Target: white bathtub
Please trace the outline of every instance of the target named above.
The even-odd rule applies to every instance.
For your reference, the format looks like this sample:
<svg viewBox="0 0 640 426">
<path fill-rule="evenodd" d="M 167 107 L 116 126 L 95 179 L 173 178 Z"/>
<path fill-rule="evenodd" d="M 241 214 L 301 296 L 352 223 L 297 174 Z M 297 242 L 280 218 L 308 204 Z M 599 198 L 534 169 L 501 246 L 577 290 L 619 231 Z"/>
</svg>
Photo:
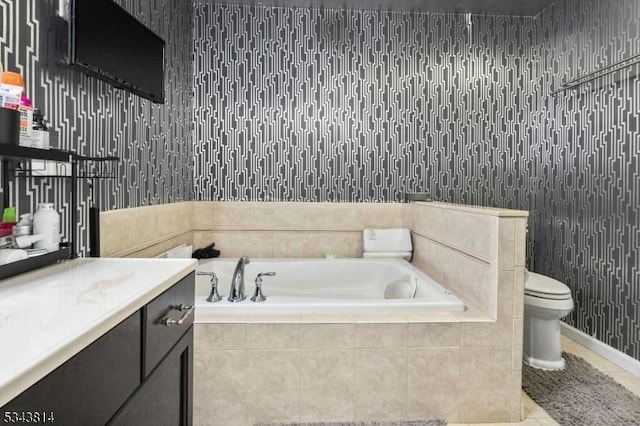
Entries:
<svg viewBox="0 0 640 426">
<path fill-rule="evenodd" d="M 321 259 L 253 259 L 245 268 L 245 301 L 233 303 L 227 301 L 232 277 L 238 259 L 217 259 L 201 261 L 196 272 L 215 272 L 219 279 L 219 292 L 224 300 L 214 303 L 205 301 L 210 289 L 209 276 L 196 276 L 196 321 L 205 321 L 208 314 L 235 313 L 293 313 L 347 311 L 464 311 L 464 305 L 461 300 L 409 263 L 401 259 L 356 259 L 327 260 Z M 415 297 L 411 299 L 384 299 L 384 292 L 387 285 L 395 280 L 406 278 L 408 274 L 414 274 L 417 279 L 417 286 Z M 255 290 L 255 278 L 259 272 L 276 272 L 275 276 L 263 277 L 263 293 L 267 299 L 263 302 L 253 302 L 249 300 Z"/>
</svg>

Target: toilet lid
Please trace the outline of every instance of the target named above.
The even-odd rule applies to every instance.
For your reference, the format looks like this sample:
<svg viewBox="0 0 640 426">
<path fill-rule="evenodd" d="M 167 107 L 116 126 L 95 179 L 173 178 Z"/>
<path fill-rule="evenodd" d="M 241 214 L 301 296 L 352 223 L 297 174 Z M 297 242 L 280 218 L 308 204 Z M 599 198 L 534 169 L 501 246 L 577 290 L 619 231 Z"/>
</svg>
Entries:
<svg viewBox="0 0 640 426">
<path fill-rule="evenodd" d="M 563 283 L 552 278 L 539 274 L 527 271 L 525 281 L 525 293 L 531 295 L 544 298 L 555 299 L 564 299 L 572 296 L 569 287 Z"/>
</svg>

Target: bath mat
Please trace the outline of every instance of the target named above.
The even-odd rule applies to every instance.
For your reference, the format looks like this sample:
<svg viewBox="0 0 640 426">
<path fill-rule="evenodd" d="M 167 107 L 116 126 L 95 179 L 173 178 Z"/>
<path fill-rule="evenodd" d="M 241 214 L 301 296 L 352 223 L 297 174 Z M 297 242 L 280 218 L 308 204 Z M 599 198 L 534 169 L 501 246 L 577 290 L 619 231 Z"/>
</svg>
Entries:
<svg viewBox="0 0 640 426">
<path fill-rule="evenodd" d="M 524 365 L 522 383 L 524 391 L 556 421 L 562 426 L 613 425 L 640 425 L 640 398 L 618 383 L 612 378 L 600 372 L 583 359 L 571 354 L 563 353 L 566 363 L 565 369 L 560 371 L 545 371 Z"/>
<path fill-rule="evenodd" d="M 416 420 L 414 421 L 403 421 L 381 422 L 373 422 L 369 423 L 361 422 L 325 422 L 303 423 L 289 423 L 267 424 L 259 424 L 255 426 L 445 426 L 446 422 L 439 420 Z"/>
</svg>

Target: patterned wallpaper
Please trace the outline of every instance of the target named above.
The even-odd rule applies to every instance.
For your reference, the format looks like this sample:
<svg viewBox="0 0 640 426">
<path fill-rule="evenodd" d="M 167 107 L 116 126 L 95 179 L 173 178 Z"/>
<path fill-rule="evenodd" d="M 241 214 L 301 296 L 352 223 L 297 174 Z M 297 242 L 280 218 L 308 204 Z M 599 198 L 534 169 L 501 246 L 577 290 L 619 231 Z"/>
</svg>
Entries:
<svg viewBox="0 0 640 426">
<path fill-rule="evenodd" d="M 428 191 L 437 198 L 484 204 L 500 202 L 502 192 L 511 194 L 509 205 L 527 205 L 529 193 L 522 189 L 529 181 L 527 166 L 534 152 L 529 144 L 527 119 L 535 88 L 526 58 L 532 48 L 533 19 L 501 17 L 475 17 L 388 12 L 273 8 L 201 4 L 195 6 L 195 189 L 198 199 L 302 201 L 402 201 L 406 192 Z"/>
<path fill-rule="evenodd" d="M 530 210 L 528 267 L 566 282 L 572 289 L 577 309 L 566 319 L 571 325 L 640 360 L 640 265 L 640 177 L 638 166 L 640 153 L 639 92 L 638 66 L 560 94 L 550 93 L 565 80 L 640 52 L 640 4 L 635 0 L 563 0 L 534 18 L 524 18 L 362 11 L 268 8 L 195 4 L 194 118 L 195 188 L 197 200 L 402 201 L 406 192 L 428 192 L 438 200 Z"/>
<path fill-rule="evenodd" d="M 34 211 L 38 202 L 54 202 L 63 215 L 63 235 L 69 236 L 69 209 L 77 204 L 81 221 L 76 226 L 81 237 L 80 251 L 86 254 L 87 246 L 88 206 L 93 203 L 105 210 L 193 199 L 193 161 L 191 131 L 192 115 L 192 8 L 190 3 L 179 0 L 121 0 L 116 2 L 166 40 L 165 104 L 158 105 L 60 64 L 66 53 L 67 27 L 65 22 L 57 16 L 58 0 L 0 0 L 0 15 L 3 19 L 0 29 L 0 62 L 4 69 L 18 71 L 25 77 L 27 94 L 38 108 L 42 109 L 51 128 L 54 146 L 89 156 L 115 155 L 120 157 L 115 179 L 96 181 L 92 192 L 87 181 L 81 181 L 79 200 L 73 204 L 69 197 L 70 179 L 16 179 L 11 185 L 11 198 L 20 213 Z"/>
<path fill-rule="evenodd" d="M 540 146 L 544 158 L 539 200 L 534 206 L 540 213 L 541 228 L 535 235 L 535 269 L 567 283 L 571 287 L 576 307 L 566 321 L 573 326 L 640 361 L 640 65 L 629 67 L 616 74 L 598 79 L 562 93 L 551 94 L 562 82 L 585 74 L 640 53 L 640 3 L 636 0 L 564 0 L 549 8 L 539 18 L 541 56 L 538 65 L 540 75 L 539 108 L 534 129 L 534 139 Z"/>
</svg>

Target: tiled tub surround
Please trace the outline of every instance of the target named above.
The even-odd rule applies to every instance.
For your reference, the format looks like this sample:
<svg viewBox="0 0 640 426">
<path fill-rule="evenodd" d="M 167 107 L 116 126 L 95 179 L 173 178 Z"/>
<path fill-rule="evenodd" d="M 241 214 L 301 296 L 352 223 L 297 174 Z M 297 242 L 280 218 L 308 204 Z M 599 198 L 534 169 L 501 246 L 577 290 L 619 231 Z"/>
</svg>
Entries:
<svg viewBox="0 0 640 426">
<path fill-rule="evenodd" d="M 366 226 L 409 226 L 414 233 L 414 264 L 465 299 L 469 308 L 465 313 L 348 313 L 288 315 L 225 315 L 195 325 L 194 421 L 203 425 L 248 425 L 261 422 L 357 421 L 438 418 L 451 422 L 505 422 L 521 420 L 521 373 L 524 261 L 524 243 L 527 213 L 433 203 L 415 203 L 410 205 L 359 205 L 356 209 L 370 207 L 385 209 L 381 220 L 385 225 L 371 224 Z M 196 203 L 214 213 L 219 208 L 215 232 L 239 232 L 228 228 L 232 224 L 244 228 L 241 233 L 264 233 L 299 232 L 297 220 L 312 226 L 355 226 L 362 217 L 350 210 L 349 205 L 318 205 L 323 214 L 312 213 L 314 204 L 300 206 L 277 203 L 255 204 L 265 209 L 259 214 L 244 203 Z M 259 249 L 261 243 L 255 239 L 249 246 L 236 248 L 243 254 Z M 268 237 L 265 252 L 274 254 L 275 237 Z M 306 214 L 284 213 L 279 209 L 300 207 Z M 343 209 L 342 215 L 332 216 L 331 207 Z M 196 213 L 195 227 L 203 220 Z M 253 224 L 260 224 L 262 228 L 251 231 Z"/>
<path fill-rule="evenodd" d="M 182 202 L 100 212 L 100 248 L 102 257 L 148 257 L 157 255 L 181 243 L 192 244 L 197 248 L 215 242 L 215 247 L 222 250 L 222 257 L 238 257 L 243 255 L 265 258 L 312 258 L 323 257 L 329 250 L 341 257 L 360 257 L 362 253 L 362 229 L 369 227 L 387 228 L 405 226 L 406 220 L 403 215 L 407 205 L 398 203 L 331 203 L 275 202 Z"/>
<path fill-rule="evenodd" d="M 193 202 L 180 202 L 143 207 L 105 211 L 100 213 L 100 251 L 101 257 L 153 257 L 181 244 L 193 245 Z"/>
<path fill-rule="evenodd" d="M 323 257 L 329 250 L 340 257 L 362 257 L 362 230 L 369 227 L 386 228 L 405 226 L 406 221 L 403 215 L 406 204 L 396 203 L 316 203 L 294 202 L 194 202 L 194 243 L 197 248 L 215 241 L 216 247 L 222 249 L 222 257 L 238 257 L 244 255 L 263 258 L 312 258 Z"/>
<path fill-rule="evenodd" d="M 413 264 L 464 299 L 469 309 L 463 313 L 348 313 L 291 315 L 225 315 L 212 322 L 195 324 L 194 417 L 197 425 L 248 425 L 259 421 L 268 422 L 438 418 L 461 423 L 519 421 L 521 417 L 521 370 L 526 212 L 436 203 L 327 203 L 191 202 L 114 211 L 101 213 L 102 255 L 147 256 L 161 253 L 181 239 L 191 238 L 197 248 L 214 241 L 225 257 L 322 257 L 329 249 L 345 257 L 361 255 L 361 229 L 368 227 L 410 227 L 414 244 Z"/>
</svg>

